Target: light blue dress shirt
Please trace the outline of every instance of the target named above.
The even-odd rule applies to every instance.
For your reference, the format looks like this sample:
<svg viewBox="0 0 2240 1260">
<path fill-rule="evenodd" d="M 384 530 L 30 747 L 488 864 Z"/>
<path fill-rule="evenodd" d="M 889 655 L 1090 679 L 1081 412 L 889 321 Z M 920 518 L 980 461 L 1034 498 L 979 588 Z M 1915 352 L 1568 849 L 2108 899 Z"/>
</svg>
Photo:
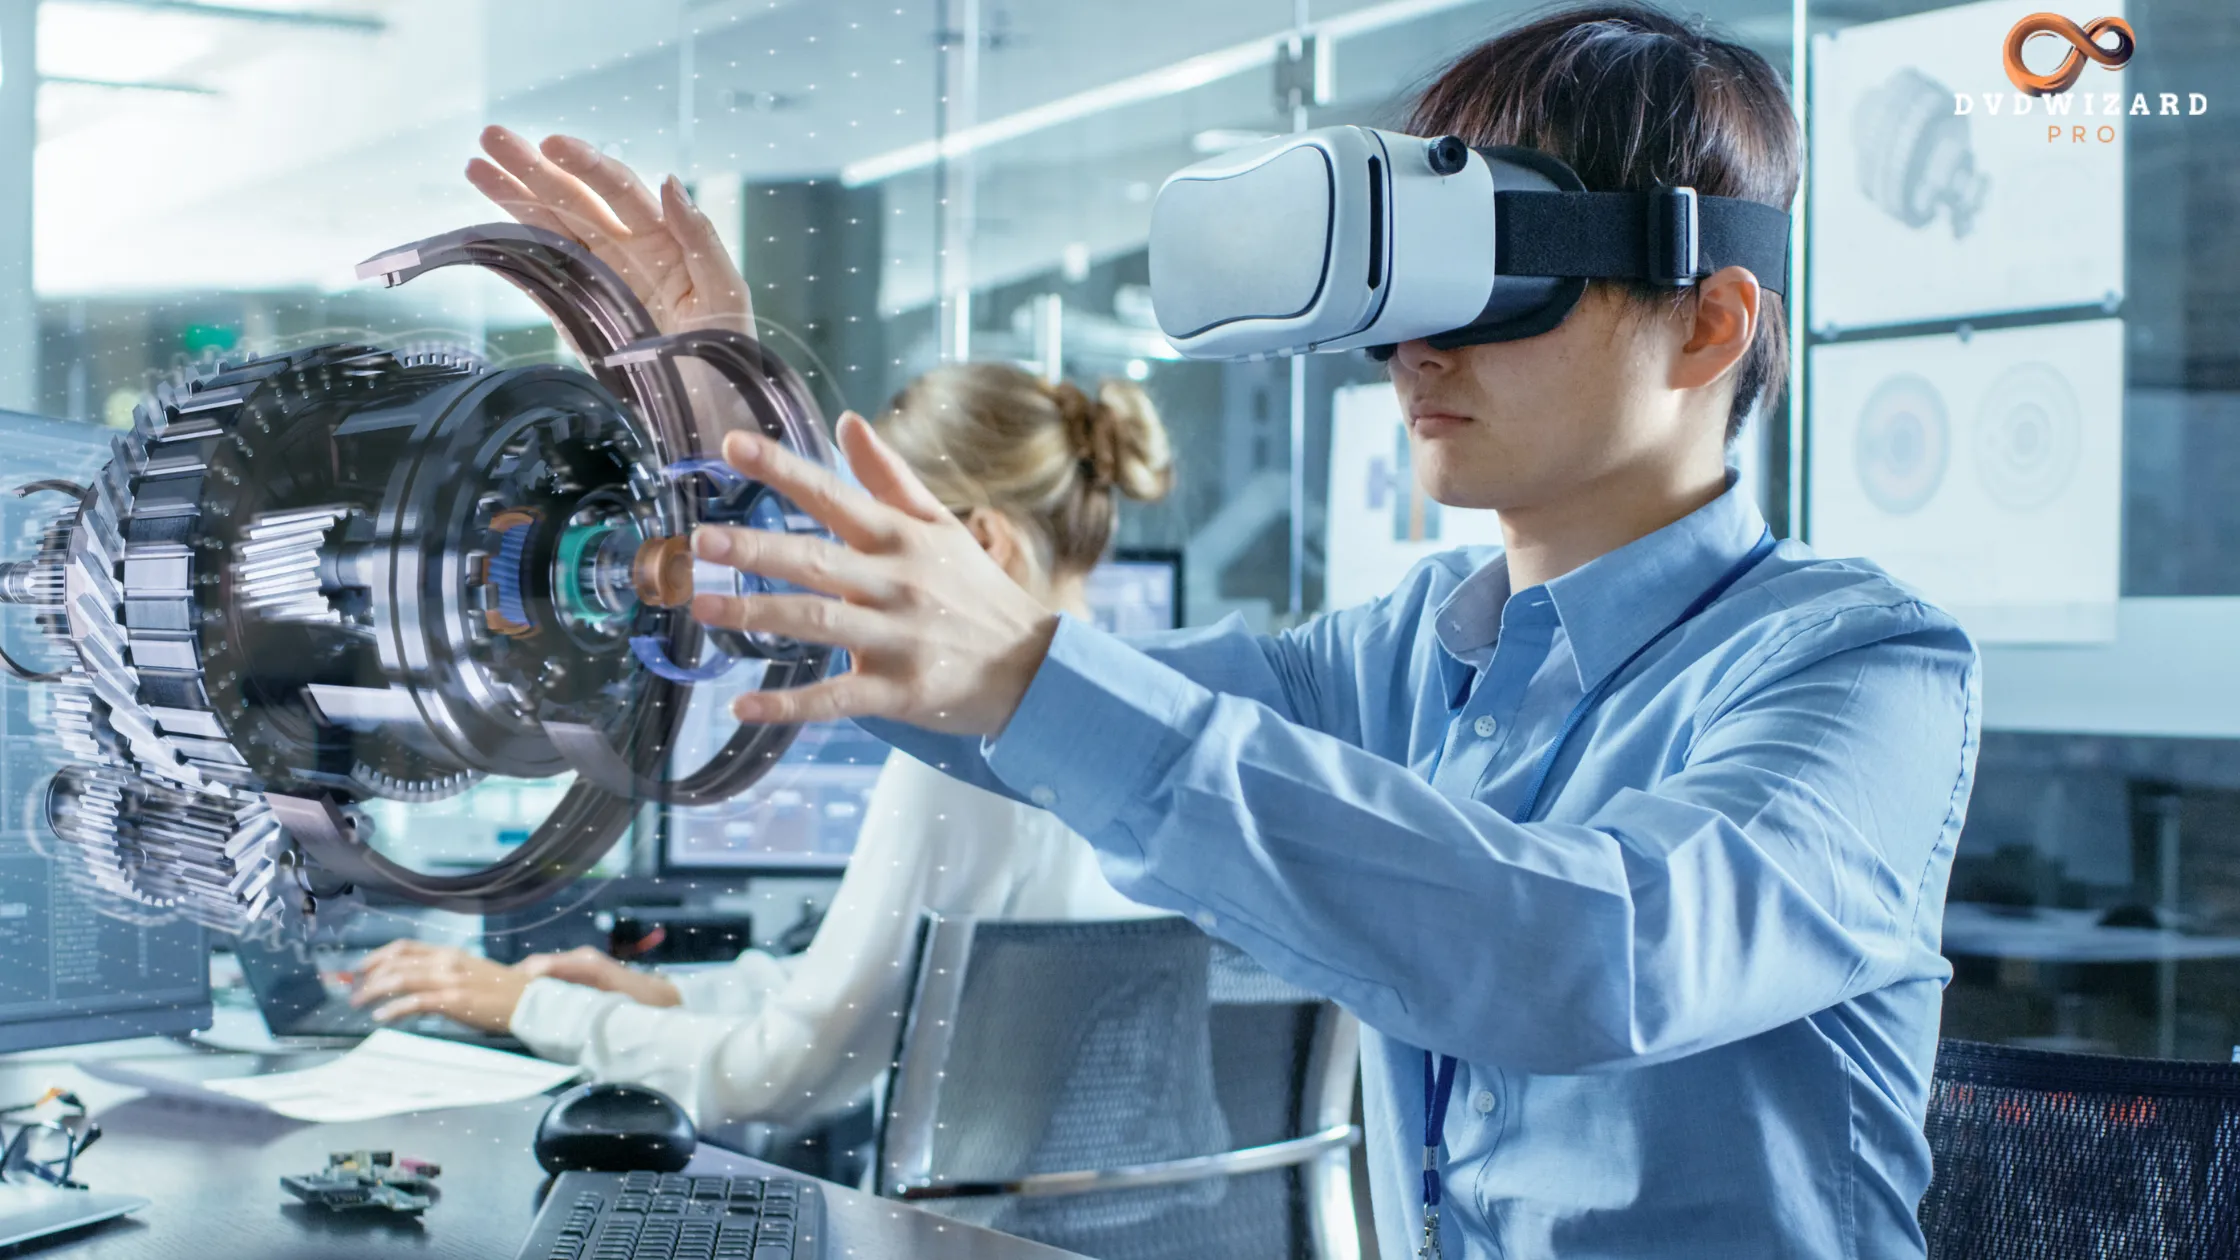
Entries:
<svg viewBox="0 0 2240 1260">
<path fill-rule="evenodd" d="M 881 736 L 960 777 L 1044 805 L 1097 846 L 1110 882 L 1134 900 L 1188 914 L 1289 980 L 1331 996 L 1361 1017 L 1374 1210 L 1387 1260 L 1412 1256 L 1419 1241 L 1423 1049 L 1462 1059 L 1445 1131 L 1446 1257 L 1903 1257 L 1925 1252 L 1914 1214 L 1931 1172 L 1922 1123 L 1948 967 L 1938 952 L 1947 875 L 1971 785 L 1979 722 L 1977 655 L 1954 620 L 1864 561 L 1822 559 L 1789 541 L 1629 668 L 1563 747 L 1534 822 L 1510 821 L 1536 762 L 1577 700 L 1750 552 L 1764 524 L 1745 496 L 1732 490 L 1695 514 L 1544 585 L 1513 593 L 1499 552 L 1466 548 L 1422 561 L 1387 598 L 1266 637 L 1237 622 L 1125 642 L 1067 618 L 1008 728 L 986 743 L 871 722 Z"/>
</svg>

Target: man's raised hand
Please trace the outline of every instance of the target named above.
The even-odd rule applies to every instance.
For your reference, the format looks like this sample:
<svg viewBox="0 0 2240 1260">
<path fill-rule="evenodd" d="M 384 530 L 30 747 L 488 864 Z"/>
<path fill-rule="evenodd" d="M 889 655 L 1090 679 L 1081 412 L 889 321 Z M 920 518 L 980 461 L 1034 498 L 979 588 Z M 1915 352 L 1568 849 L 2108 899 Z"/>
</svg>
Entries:
<svg viewBox="0 0 2240 1260">
<path fill-rule="evenodd" d="M 945 509 L 860 416 L 848 412 L 838 426 L 838 440 L 864 491 L 762 436 L 735 432 L 726 439 L 723 456 L 743 475 L 771 486 L 831 531 L 835 540 L 709 525 L 696 532 L 693 545 L 699 558 L 786 582 L 821 594 L 701 595 L 694 600 L 694 615 L 712 627 L 765 632 L 846 649 L 853 660 L 851 671 L 801 688 L 747 692 L 734 701 L 733 712 L 742 722 L 785 724 L 873 715 L 948 733 L 999 734 L 1024 696 L 1054 636 L 1058 618 L 1003 572 L 956 516 Z"/>
</svg>

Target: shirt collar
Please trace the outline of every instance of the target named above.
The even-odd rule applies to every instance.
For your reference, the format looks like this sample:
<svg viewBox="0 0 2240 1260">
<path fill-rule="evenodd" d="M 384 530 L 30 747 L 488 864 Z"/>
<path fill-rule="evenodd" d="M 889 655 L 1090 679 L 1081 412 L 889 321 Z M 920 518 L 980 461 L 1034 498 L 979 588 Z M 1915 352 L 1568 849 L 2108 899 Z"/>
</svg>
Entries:
<svg viewBox="0 0 2240 1260">
<path fill-rule="evenodd" d="M 1470 574 L 1437 606 L 1434 632 L 1441 645 L 1453 656 L 1467 660 L 1487 652 L 1497 639 L 1504 608 L 1511 594 L 1506 554 L 1497 552 L 1484 564 Z"/>
<path fill-rule="evenodd" d="M 1762 517 L 1729 470 L 1726 492 L 1698 511 L 1547 583 L 1545 590 L 1568 639 L 1582 690 L 1589 688 L 1665 627 L 1754 547 L 1766 528 Z M 1436 609 L 1434 632 L 1443 650 L 1439 662 L 1449 704 L 1458 706 L 1465 687 L 1497 641 L 1512 595 L 1506 555 L 1498 554 L 1462 581 Z"/>
<path fill-rule="evenodd" d="M 1547 584 L 1571 647 L 1582 690 L 1593 686 L 1666 627 L 1756 546 L 1767 528 L 1763 518 L 1730 469 L 1727 489 L 1715 500 L 1686 517 L 1558 577 Z"/>
<path fill-rule="evenodd" d="M 1435 608 L 1433 632 L 1442 650 L 1436 656 L 1450 710 L 1462 706 L 1470 682 L 1496 642 L 1510 590 L 1506 554 L 1498 553 L 1470 574 Z"/>
</svg>

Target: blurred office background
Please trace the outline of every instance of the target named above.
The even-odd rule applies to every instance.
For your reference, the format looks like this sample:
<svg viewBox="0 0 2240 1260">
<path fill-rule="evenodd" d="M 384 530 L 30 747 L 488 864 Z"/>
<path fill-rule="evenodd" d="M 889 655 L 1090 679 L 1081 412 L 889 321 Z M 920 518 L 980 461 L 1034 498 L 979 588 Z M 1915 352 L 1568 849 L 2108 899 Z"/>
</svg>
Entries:
<svg viewBox="0 0 2240 1260">
<path fill-rule="evenodd" d="M 539 313 L 498 281 L 457 268 L 386 293 L 353 282 L 353 264 L 396 244 L 494 216 L 460 174 L 483 124 L 583 135 L 652 178 L 677 172 L 744 255 L 765 334 L 808 373 L 831 409 L 877 410 L 905 380 L 947 358 L 1004 358 L 1072 376 L 1144 381 L 1174 432 L 1181 480 L 1168 502 L 1126 511 L 1120 538 L 1179 587 L 1162 615 L 1280 627 L 1395 582 L 1408 557 L 1485 527 L 1410 510 L 1403 443 L 1376 401 L 1380 369 L 1355 354 L 1262 364 L 1182 363 L 1156 332 L 1143 247 L 1153 193 L 1175 167 L 1300 125 L 1400 122 L 1406 98 L 1456 52 L 1528 8 L 1505 0 L 1134 0 L 0 0 L 0 404 L 96 426 L 122 424 L 151 375 L 202 356 L 352 337 L 458 339 L 513 361 L 561 354 Z M 1956 606 L 1985 639 L 1985 740 L 1974 804 L 1953 875 L 1948 1033 L 2131 1053 L 2224 1058 L 2240 1040 L 2240 243 L 2240 13 L 2226 0 L 2127 0 L 2139 53 L 2121 76 L 2090 68 L 2078 92 L 2176 93 L 2180 113 L 2093 119 L 2082 140 L 1982 102 L 1956 118 L 1955 95 L 2007 92 L 1994 39 L 2028 5 L 1954 6 L 1910 0 L 1713 0 L 1697 6 L 1804 87 L 1814 152 L 1795 389 L 1757 416 L 1736 455 L 1776 529 L 1877 558 Z M 844 860 L 877 747 L 818 731 L 750 798 L 719 815 L 648 817 L 610 870 L 692 872 L 757 903 L 757 939 L 802 924 Z M 502 785 L 424 810 L 382 841 L 427 864 L 484 860 L 543 816 L 556 785 Z"/>
</svg>

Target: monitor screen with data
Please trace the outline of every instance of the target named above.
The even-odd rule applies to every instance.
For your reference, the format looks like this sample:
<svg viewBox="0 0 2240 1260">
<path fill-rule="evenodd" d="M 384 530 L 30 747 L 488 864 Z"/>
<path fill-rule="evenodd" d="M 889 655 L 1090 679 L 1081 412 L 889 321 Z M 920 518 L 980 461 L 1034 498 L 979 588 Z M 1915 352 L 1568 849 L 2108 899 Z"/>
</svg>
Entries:
<svg viewBox="0 0 2240 1260">
<path fill-rule="evenodd" d="M 1124 635 L 1168 630 L 1182 625 L 1182 559 L 1180 551 L 1144 549 L 1120 549 L 1112 558 L 1091 572 L 1086 597 L 1093 617 L 1100 628 Z"/>
<path fill-rule="evenodd" d="M 77 863 L 61 864 L 51 857 L 60 842 L 45 823 L 46 785 L 61 761 L 45 719 L 53 691 L 0 676 L 0 1053 L 209 1027 L 210 1009 L 205 933 L 191 922 L 132 922 L 98 912 Z M 9 486 L 43 478 L 80 479 L 107 459 L 110 430 L 0 412 L 0 443 Z M 55 493 L 0 496 L 0 556 L 35 553 L 42 529 L 69 501 Z M 60 660 L 41 641 L 41 630 L 26 609 L 0 610 L 0 649 L 29 669 L 55 668 Z"/>
</svg>

